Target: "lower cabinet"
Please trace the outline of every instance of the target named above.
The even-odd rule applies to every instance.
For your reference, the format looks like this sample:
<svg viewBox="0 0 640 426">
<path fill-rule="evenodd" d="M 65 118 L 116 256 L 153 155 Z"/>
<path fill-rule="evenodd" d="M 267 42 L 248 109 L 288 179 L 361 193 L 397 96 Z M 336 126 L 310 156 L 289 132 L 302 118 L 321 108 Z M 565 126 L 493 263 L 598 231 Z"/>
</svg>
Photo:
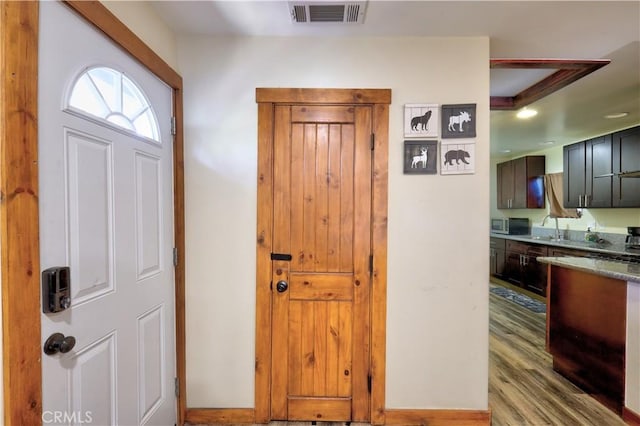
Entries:
<svg viewBox="0 0 640 426">
<path fill-rule="evenodd" d="M 565 248 L 553 247 L 549 247 L 548 252 L 549 257 L 591 257 L 591 252 L 581 250 Z"/>
<path fill-rule="evenodd" d="M 505 265 L 505 240 L 501 238 L 496 238 L 490 237 L 490 274 L 497 277 L 502 278 L 504 273 Z"/>
<path fill-rule="evenodd" d="M 542 296 L 546 296 L 547 277 L 547 266 L 536 261 L 538 257 L 548 256 L 548 247 L 536 244 L 532 244 L 516 241 L 507 240 L 505 251 L 505 267 L 501 278 L 527 290 Z"/>
</svg>

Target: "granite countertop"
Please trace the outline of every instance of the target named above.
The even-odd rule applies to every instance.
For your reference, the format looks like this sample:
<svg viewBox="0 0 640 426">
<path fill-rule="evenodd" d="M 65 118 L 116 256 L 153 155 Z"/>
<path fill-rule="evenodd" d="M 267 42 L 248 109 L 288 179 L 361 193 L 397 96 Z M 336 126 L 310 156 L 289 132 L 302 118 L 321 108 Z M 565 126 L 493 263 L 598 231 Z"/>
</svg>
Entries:
<svg viewBox="0 0 640 426">
<path fill-rule="evenodd" d="M 491 237 L 499 238 L 536 244 L 582 250 L 616 256 L 627 256 L 640 261 L 640 251 L 627 250 L 624 243 L 612 243 L 606 242 L 602 243 L 581 241 L 577 240 L 558 240 L 529 235 L 513 235 L 490 233 Z"/>
<path fill-rule="evenodd" d="M 541 263 L 545 263 L 553 265 L 582 271 L 625 281 L 640 283 L 640 264 L 636 263 L 602 259 L 597 259 L 581 257 L 538 257 L 537 261 Z"/>
</svg>

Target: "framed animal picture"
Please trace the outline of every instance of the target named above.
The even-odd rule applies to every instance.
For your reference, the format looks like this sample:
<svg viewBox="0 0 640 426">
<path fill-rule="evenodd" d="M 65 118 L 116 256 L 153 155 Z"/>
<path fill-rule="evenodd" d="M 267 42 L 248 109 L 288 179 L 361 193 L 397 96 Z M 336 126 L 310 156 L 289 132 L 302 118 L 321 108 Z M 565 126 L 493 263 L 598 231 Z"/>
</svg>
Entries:
<svg viewBox="0 0 640 426">
<path fill-rule="evenodd" d="M 405 137 L 436 138 L 438 137 L 439 120 L 439 104 L 405 104 L 404 113 L 404 133 Z"/>
<path fill-rule="evenodd" d="M 441 136 L 443 139 L 448 138 L 472 138 L 476 137 L 476 104 L 458 104 L 456 105 L 442 105 L 441 120 Z"/>
<path fill-rule="evenodd" d="M 452 143 L 442 143 L 441 148 L 441 160 L 440 171 L 441 175 L 458 174 L 471 174 L 475 173 L 475 141 L 470 142 Z"/>
<path fill-rule="evenodd" d="M 437 174 L 438 154 L 438 141 L 414 140 L 406 140 L 404 143 L 404 174 Z"/>
</svg>

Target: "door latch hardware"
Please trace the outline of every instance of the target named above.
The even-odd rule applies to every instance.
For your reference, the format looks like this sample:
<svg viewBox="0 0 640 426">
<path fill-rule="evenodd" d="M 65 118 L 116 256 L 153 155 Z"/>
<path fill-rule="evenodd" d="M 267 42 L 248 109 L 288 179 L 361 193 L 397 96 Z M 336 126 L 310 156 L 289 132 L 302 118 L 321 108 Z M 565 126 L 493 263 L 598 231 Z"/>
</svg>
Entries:
<svg viewBox="0 0 640 426">
<path fill-rule="evenodd" d="M 45 354 L 49 355 L 53 355 L 59 352 L 62 353 L 66 353 L 73 349 L 76 343 L 75 337 L 71 336 L 66 337 L 61 333 L 54 333 L 46 340 L 43 347 Z"/>
<path fill-rule="evenodd" d="M 271 260 L 290 261 L 292 260 L 292 255 L 290 254 L 275 253 L 271 253 Z"/>
<path fill-rule="evenodd" d="M 276 285 L 276 288 L 279 293 L 281 293 L 285 292 L 288 288 L 288 284 L 286 281 L 282 280 L 280 281 L 278 281 Z"/>
</svg>

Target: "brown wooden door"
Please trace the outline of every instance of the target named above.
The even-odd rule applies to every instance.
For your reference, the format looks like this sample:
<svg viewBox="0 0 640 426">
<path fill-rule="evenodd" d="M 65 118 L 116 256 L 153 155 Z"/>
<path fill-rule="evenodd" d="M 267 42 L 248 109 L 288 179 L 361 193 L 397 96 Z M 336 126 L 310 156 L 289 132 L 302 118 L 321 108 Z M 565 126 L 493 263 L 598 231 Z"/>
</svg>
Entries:
<svg viewBox="0 0 640 426">
<path fill-rule="evenodd" d="M 369 260 L 371 252 L 371 152 L 372 114 L 370 106 L 334 106 L 299 105 L 274 107 L 273 210 L 272 316 L 271 418 L 280 420 L 363 421 L 369 418 L 370 296 Z M 282 260 L 277 254 L 291 255 L 291 260 Z M 282 282 L 287 282 L 288 288 L 284 291 Z"/>
</svg>

